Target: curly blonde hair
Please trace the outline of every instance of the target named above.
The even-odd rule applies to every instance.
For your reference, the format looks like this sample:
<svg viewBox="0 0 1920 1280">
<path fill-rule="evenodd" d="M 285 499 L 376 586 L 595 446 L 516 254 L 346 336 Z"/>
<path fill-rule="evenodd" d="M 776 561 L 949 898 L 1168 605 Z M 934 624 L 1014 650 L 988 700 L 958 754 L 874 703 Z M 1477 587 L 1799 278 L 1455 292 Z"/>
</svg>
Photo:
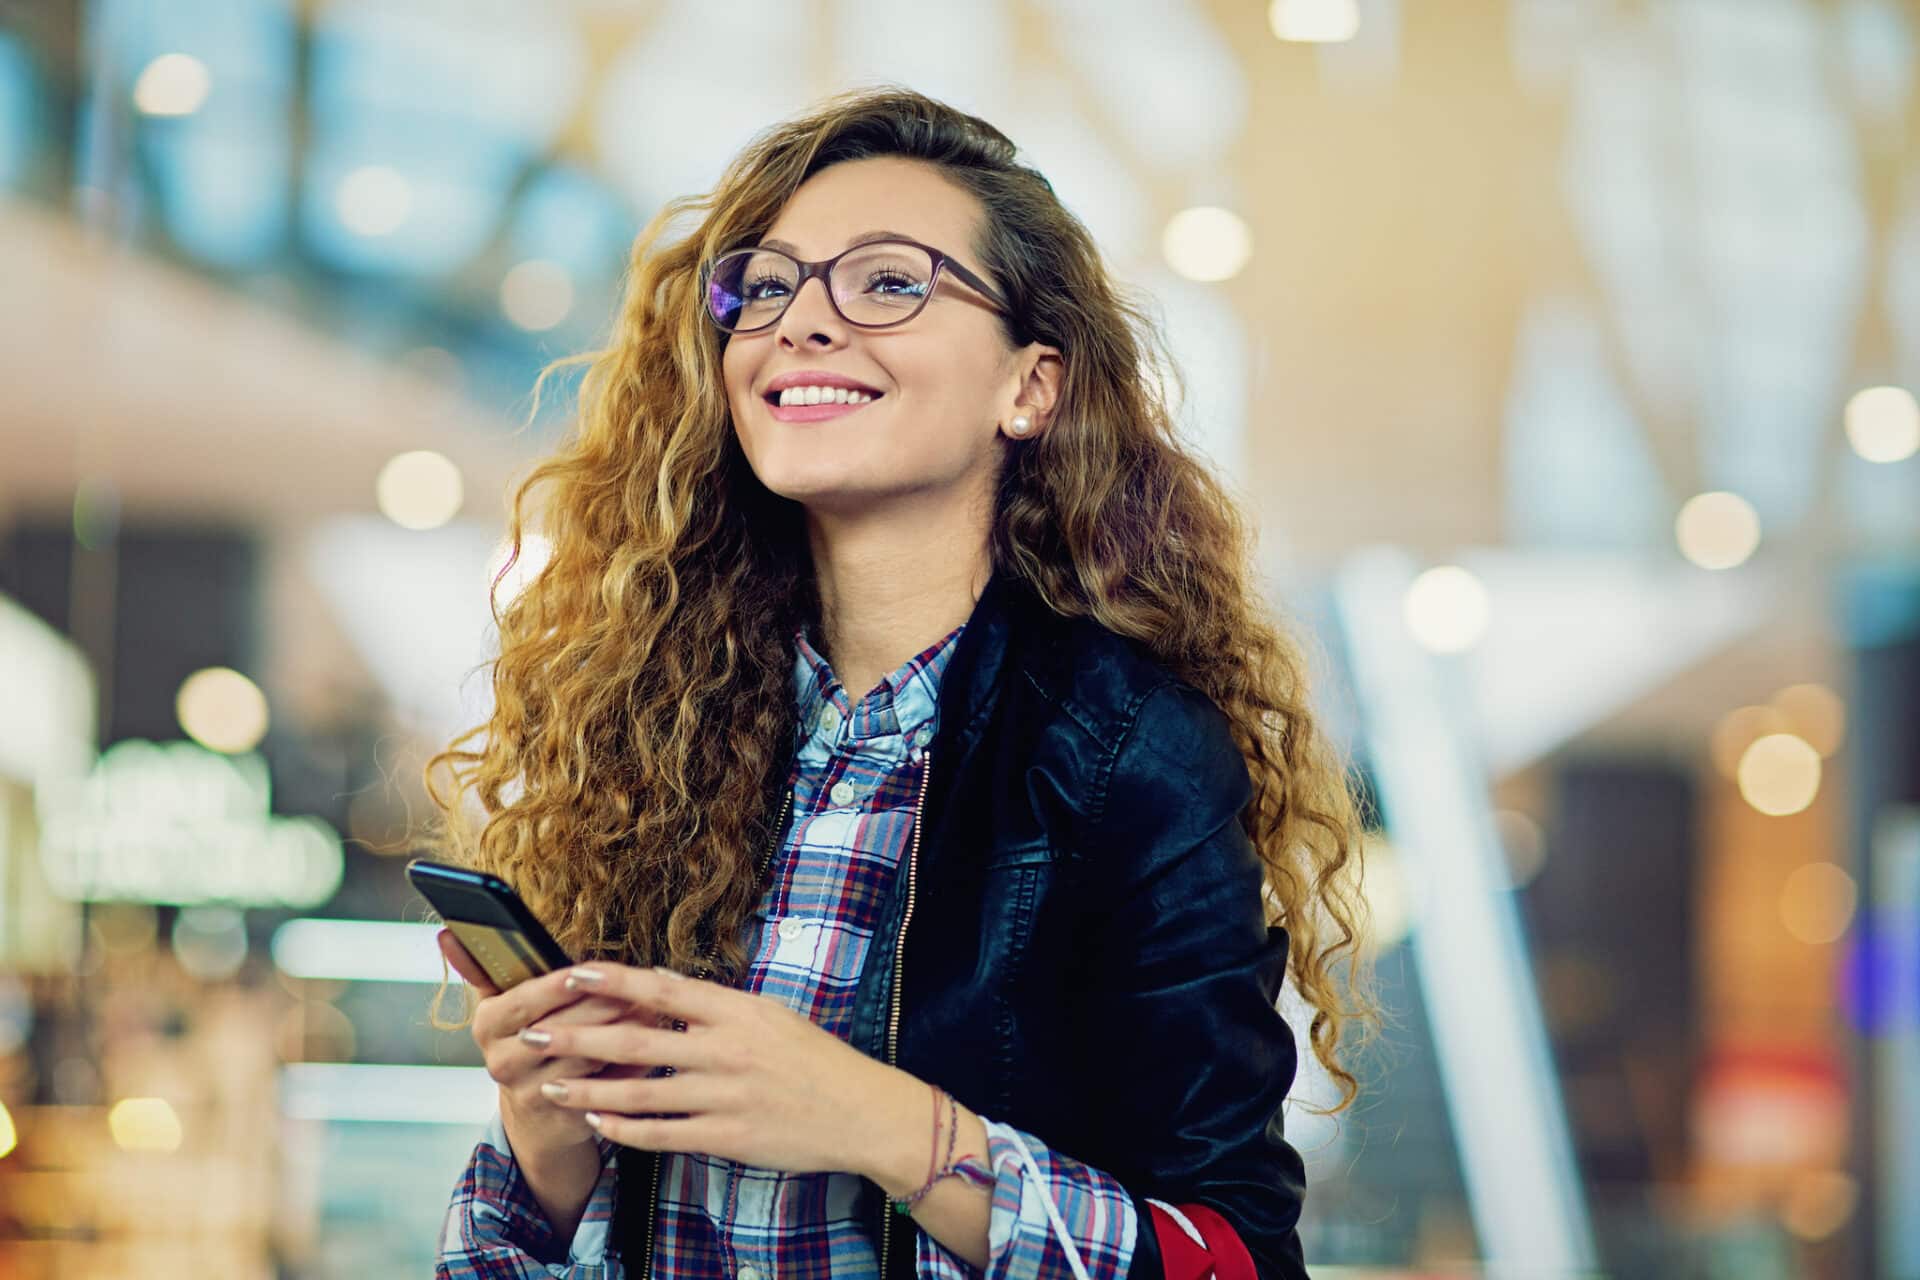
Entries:
<svg viewBox="0 0 1920 1280">
<path fill-rule="evenodd" d="M 1307 1039 L 1349 1105 L 1359 1084 L 1342 1063 L 1344 1028 L 1377 1021 L 1365 979 L 1359 870 L 1362 830 L 1345 766 L 1310 713 L 1303 651 L 1268 613 L 1257 589 L 1249 527 L 1224 488 L 1177 438 L 1163 380 L 1176 368 L 1143 300 L 1115 285 L 1089 232 L 991 124 L 910 90 L 890 86 L 841 94 L 753 139 L 709 194 L 671 200 L 635 239 L 621 308 L 606 347 L 549 364 L 534 391 L 558 368 L 584 364 L 577 417 L 564 442 L 511 493 L 508 539 L 521 554 L 532 493 L 550 557 L 521 593 L 495 611 L 501 646 L 492 664 L 493 714 L 427 762 L 439 856 L 492 871 L 514 885 L 572 956 L 689 968 L 709 945 L 719 972 L 737 975 L 748 961 L 737 935 L 751 911 L 757 854 L 767 843 L 790 758 L 792 632 L 819 615 L 801 508 L 760 484 L 737 442 L 720 370 L 725 338 L 703 316 L 701 265 L 718 252 L 755 242 L 806 178 L 838 162 L 884 154 L 920 159 L 977 200 L 984 214 L 973 252 L 1012 304 L 1001 328 L 1011 348 L 1038 338 L 1064 352 L 1064 380 L 1046 432 L 1009 445 L 998 483 L 989 547 L 995 571 L 1019 576 L 1058 614 L 1090 617 L 1139 643 L 1228 714 L 1254 786 L 1241 820 L 1267 868 L 1268 913 L 1290 933 L 1289 977 L 1312 1014 Z M 698 223 L 675 239 L 669 230 L 689 213 Z"/>
</svg>

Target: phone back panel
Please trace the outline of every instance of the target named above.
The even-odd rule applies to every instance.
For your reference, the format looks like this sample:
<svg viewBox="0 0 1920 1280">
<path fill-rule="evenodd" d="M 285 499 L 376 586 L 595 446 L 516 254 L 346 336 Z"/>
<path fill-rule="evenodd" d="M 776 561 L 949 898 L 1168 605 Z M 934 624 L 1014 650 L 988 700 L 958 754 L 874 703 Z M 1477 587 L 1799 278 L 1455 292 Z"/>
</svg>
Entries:
<svg viewBox="0 0 1920 1280">
<path fill-rule="evenodd" d="M 528 945 L 517 927 L 504 927 L 445 917 L 447 928 L 483 968 L 499 989 L 503 990 L 552 970 Z"/>
</svg>

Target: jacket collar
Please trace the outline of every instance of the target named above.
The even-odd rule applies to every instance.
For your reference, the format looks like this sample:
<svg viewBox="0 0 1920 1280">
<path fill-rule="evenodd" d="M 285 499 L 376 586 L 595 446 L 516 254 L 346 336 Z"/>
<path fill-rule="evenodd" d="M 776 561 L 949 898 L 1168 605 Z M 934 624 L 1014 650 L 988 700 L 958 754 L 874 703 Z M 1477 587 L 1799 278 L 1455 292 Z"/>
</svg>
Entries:
<svg viewBox="0 0 1920 1280">
<path fill-rule="evenodd" d="M 956 644 L 941 682 L 939 726 L 942 738 L 965 731 L 986 707 L 1010 664 L 1012 645 L 1022 624 L 1030 621 L 1034 609 L 1045 607 L 1029 586 L 1006 569 L 995 567 Z"/>
</svg>

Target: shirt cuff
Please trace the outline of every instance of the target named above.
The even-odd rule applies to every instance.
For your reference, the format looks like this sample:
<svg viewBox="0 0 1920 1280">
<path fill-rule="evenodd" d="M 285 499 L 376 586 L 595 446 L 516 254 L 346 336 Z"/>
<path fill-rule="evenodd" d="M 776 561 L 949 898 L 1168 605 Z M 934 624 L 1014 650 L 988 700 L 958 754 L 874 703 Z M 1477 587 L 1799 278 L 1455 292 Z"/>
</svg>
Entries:
<svg viewBox="0 0 1920 1280">
<path fill-rule="evenodd" d="M 563 1280 L 618 1280 L 623 1268 L 607 1252 L 618 1177 L 614 1143 L 595 1135 L 593 1139 L 601 1159 L 600 1173 L 570 1243 L 563 1249 L 552 1226 L 533 1195 L 515 1159 L 498 1111 L 490 1119 L 455 1193 L 443 1238 L 441 1275 L 544 1275 Z M 503 1270 L 508 1262 L 520 1264 Z"/>
<path fill-rule="evenodd" d="M 989 1222 L 989 1257 L 986 1269 L 974 1267 L 922 1229 L 917 1234 L 917 1274 L 934 1280 L 1120 1280 L 1130 1266 L 1139 1224 L 1132 1198 L 1113 1176 L 1055 1151 L 1034 1135 L 982 1116 L 988 1139 L 988 1162 L 994 1174 Z"/>
</svg>

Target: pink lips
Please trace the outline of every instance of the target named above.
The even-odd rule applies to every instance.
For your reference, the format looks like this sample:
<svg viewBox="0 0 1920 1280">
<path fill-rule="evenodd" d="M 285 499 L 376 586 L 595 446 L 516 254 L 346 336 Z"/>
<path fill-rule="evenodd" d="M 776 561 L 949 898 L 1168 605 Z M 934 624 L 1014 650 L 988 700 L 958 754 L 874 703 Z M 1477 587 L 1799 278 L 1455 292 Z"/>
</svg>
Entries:
<svg viewBox="0 0 1920 1280">
<path fill-rule="evenodd" d="M 776 420 L 787 422 L 816 422 L 845 415 L 867 407 L 883 396 L 861 403 L 823 403 L 811 405 L 784 405 L 768 402 L 769 411 Z"/>
</svg>

